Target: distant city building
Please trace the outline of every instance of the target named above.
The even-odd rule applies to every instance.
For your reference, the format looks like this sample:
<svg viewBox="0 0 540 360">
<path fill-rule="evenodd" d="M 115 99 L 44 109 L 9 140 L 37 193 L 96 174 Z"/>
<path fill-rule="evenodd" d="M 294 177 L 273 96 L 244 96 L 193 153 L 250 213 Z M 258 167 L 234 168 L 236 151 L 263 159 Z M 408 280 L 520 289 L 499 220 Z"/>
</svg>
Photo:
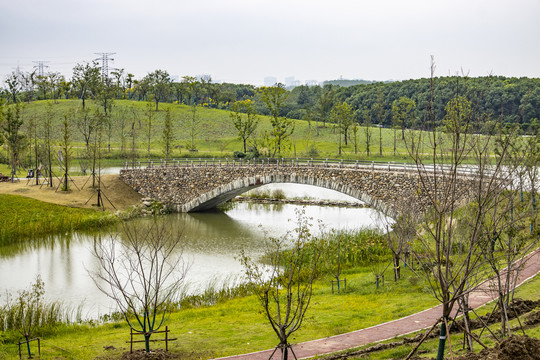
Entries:
<svg viewBox="0 0 540 360">
<path fill-rule="evenodd" d="M 296 81 L 294 76 L 290 76 L 292 77 L 286 77 L 285 80 L 285 86 L 287 87 L 291 87 L 295 86 L 294 84 Z"/>
<path fill-rule="evenodd" d="M 273 86 L 277 83 L 277 79 L 278 78 L 269 76 L 264 78 L 264 86 Z"/>
<path fill-rule="evenodd" d="M 316 80 L 306 80 L 305 84 L 307 85 L 305 86 L 318 86 L 319 84 L 320 83 Z"/>
</svg>

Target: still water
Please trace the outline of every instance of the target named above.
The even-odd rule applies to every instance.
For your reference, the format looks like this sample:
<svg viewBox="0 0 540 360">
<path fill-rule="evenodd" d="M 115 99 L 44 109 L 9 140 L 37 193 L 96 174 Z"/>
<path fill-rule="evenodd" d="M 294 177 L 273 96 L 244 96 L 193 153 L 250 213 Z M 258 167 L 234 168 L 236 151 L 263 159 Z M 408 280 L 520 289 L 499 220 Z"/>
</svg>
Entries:
<svg viewBox="0 0 540 360">
<path fill-rule="evenodd" d="M 186 277 L 190 292 L 195 292 L 206 287 L 210 283 L 222 283 L 235 278 L 242 273 L 242 268 L 236 258 L 242 249 L 255 257 L 262 252 L 265 236 L 280 237 L 295 228 L 296 212 L 303 207 L 296 205 L 275 205 L 248 203 L 235 203 L 223 211 L 187 214 L 172 214 L 163 217 L 172 226 L 179 226 L 182 232 L 183 259 L 191 265 Z M 98 270 L 98 264 L 91 251 L 94 240 L 99 236 L 97 231 L 93 233 L 85 232 L 59 235 L 51 238 L 32 241 L 19 248 L 0 248 L 0 303 L 5 303 L 7 291 L 13 293 L 29 287 L 39 273 L 45 283 L 46 297 L 51 300 L 59 300 L 73 308 L 82 306 L 83 317 L 94 317 L 111 312 L 116 308 L 110 299 L 99 291 L 87 272 Z M 374 210 L 369 208 L 352 208 L 304 206 L 306 215 L 313 218 L 314 232 L 318 231 L 317 220 L 323 220 L 326 230 L 335 229 L 355 229 L 382 226 L 385 220 Z M 287 197 L 305 197 L 328 200 L 356 200 L 334 191 L 308 186 L 291 184 L 267 185 L 272 190 L 278 188 L 284 191 Z M 111 236 L 112 230 L 100 232 L 106 238 Z M 144 222 L 148 219 L 138 219 L 133 222 Z"/>
</svg>

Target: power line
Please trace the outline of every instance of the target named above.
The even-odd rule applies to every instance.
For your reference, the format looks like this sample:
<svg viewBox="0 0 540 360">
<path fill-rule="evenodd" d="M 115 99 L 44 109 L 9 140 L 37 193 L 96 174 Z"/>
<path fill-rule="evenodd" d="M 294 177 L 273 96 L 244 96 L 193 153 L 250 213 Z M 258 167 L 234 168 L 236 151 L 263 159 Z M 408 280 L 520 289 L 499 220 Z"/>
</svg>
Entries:
<svg viewBox="0 0 540 360">
<path fill-rule="evenodd" d="M 108 79 L 109 77 L 109 61 L 113 61 L 115 60 L 109 56 L 117 54 L 115 53 L 95 53 L 96 55 L 100 55 L 101 57 L 93 60 L 100 61 L 101 61 L 102 67 L 101 65 L 101 70 L 103 79 Z"/>
</svg>

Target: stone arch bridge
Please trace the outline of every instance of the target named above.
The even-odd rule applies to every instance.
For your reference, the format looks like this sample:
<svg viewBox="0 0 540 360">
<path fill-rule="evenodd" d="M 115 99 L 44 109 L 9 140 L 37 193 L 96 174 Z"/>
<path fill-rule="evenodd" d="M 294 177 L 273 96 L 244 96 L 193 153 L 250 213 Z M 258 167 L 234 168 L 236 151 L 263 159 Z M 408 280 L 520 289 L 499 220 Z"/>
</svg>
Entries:
<svg viewBox="0 0 540 360">
<path fill-rule="evenodd" d="M 326 161 L 316 162 L 308 160 L 303 162 L 298 160 L 280 161 L 273 163 L 269 161 L 250 162 L 234 160 L 213 160 L 183 161 L 179 160 L 152 164 L 142 167 L 121 170 L 120 175 L 122 180 L 144 196 L 155 199 L 178 212 L 195 212 L 210 209 L 243 193 L 266 184 L 277 183 L 292 183 L 310 185 L 334 190 L 358 199 L 390 216 L 395 216 L 401 208 L 409 211 L 424 212 L 429 206 L 429 198 L 422 195 L 422 188 L 416 167 L 389 163 L 330 162 Z M 467 188 L 471 180 L 463 176 L 460 187 Z"/>
</svg>

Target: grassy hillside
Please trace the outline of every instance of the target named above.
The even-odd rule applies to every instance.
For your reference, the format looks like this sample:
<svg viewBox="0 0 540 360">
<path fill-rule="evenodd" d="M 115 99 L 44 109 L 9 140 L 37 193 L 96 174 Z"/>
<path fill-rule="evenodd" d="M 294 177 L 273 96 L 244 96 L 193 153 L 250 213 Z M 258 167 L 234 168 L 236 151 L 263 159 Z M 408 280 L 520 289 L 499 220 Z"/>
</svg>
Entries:
<svg viewBox="0 0 540 360">
<path fill-rule="evenodd" d="M 198 107 L 196 111 L 197 123 L 194 142 L 198 152 L 187 151 L 191 141 L 191 128 L 189 122 L 193 115 L 191 106 L 172 104 L 160 104 L 158 113 L 152 110 L 153 117 L 150 137 L 151 157 L 163 157 L 162 137 L 165 109 L 170 109 L 173 122 L 173 157 L 231 157 L 234 151 L 242 151 L 242 143 L 229 117 L 230 111 Z M 103 135 L 103 142 L 107 150 L 104 155 L 108 158 L 119 159 L 129 157 L 132 147 L 132 127 L 134 123 L 135 145 L 138 158 L 147 158 L 148 138 L 148 109 L 146 103 L 126 100 L 115 100 L 111 116 L 111 127 L 106 126 Z M 38 126 L 38 135 L 41 131 L 42 124 L 49 111 L 53 117 L 53 131 L 58 144 L 62 135 L 61 124 L 66 114 L 71 124 L 71 136 L 73 140 L 73 154 L 80 157 L 84 151 L 84 138 L 77 125 L 77 119 L 82 116 L 82 103 L 77 100 L 60 100 L 54 104 L 42 100 L 23 105 L 23 132 L 28 133 L 30 119 L 34 118 Z M 315 122 L 310 123 L 296 119 L 294 132 L 282 155 L 286 157 L 305 157 L 334 158 L 338 157 L 338 131 L 333 124 L 327 124 L 325 128 L 319 123 L 319 130 Z M 354 137 L 351 130 L 348 145 L 342 144 L 342 157 L 358 159 L 382 159 L 379 155 L 379 128 L 372 127 L 371 153 L 368 158 L 366 151 L 365 128 L 358 127 L 356 153 L 355 154 Z M 393 129 L 382 129 L 384 160 L 404 160 L 406 152 L 398 133 L 397 151 L 399 156 L 393 157 Z M 265 130 L 272 129 L 267 116 L 260 116 L 260 122 L 255 135 L 260 150 L 264 150 L 261 139 Z M 91 116 L 99 106 L 89 100 L 87 107 Z M 7 151 L 4 146 L 0 162 L 7 163 Z M 9 173 L 9 168 L 3 167 L 0 172 Z M 112 150 L 108 150 L 109 141 Z"/>
</svg>

